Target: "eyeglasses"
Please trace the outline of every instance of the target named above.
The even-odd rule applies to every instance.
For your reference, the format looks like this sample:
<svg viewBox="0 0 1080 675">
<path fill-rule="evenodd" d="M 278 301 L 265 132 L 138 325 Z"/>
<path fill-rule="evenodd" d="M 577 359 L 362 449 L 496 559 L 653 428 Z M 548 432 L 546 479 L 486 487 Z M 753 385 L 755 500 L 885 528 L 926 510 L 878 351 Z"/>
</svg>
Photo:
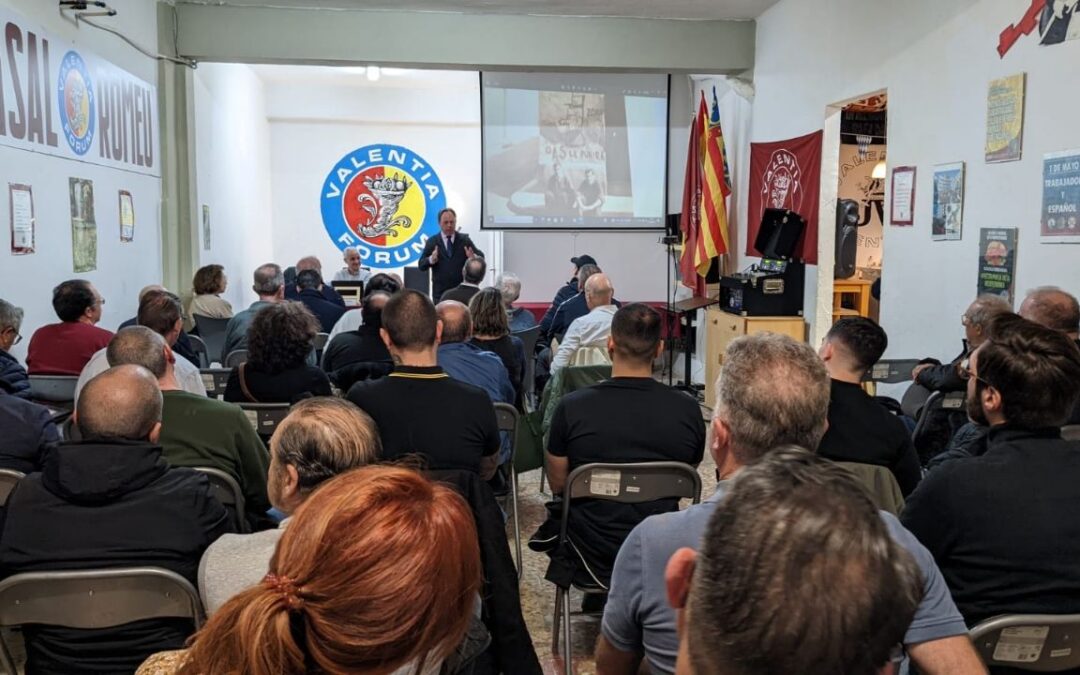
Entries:
<svg viewBox="0 0 1080 675">
<path fill-rule="evenodd" d="M 966 313 L 961 316 L 961 324 L 966 327 L 966 326 L 970 325 L 971 321 L 970 317 L 969 317 Z"/>
<path fill-rule="evenodd" d="M 962 360 L 957 369 L 959 376 L 965 381 L 973 378 L 981 382 L 987 386 L 994 386 L 983 378 L 977 375 L 970 367 L 970 357 L 969 357 Z"/>
<path fill-rule="evenodd" d="M 20 343 L 22 339 L 21 334 L 16 331 L 12 328 L 9 328 L 2 331 L 2 333 L 13 332 L 16 334 L 12 342 L 12 346 Z"/>
</svg>

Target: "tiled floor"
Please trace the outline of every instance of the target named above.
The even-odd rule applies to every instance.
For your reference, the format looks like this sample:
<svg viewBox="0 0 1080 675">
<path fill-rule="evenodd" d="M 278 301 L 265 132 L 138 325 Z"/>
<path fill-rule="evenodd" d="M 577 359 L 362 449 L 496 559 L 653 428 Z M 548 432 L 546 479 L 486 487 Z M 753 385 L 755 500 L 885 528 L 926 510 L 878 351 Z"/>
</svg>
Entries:
<svg viewBox="0 0 1080 675">
<path fill-rule="evenodd" d="M 545 483 L 546 496 L 539 493 L 540 469 L 519 475 L 519 500 L 524 568 L 521 583 L 521 594 L 524 617 L 545 673 L 549 675 L 559 675 L 563 673 L 561 656 L 557 657 L 552 653 L 551 636 L 554 606 L 555 586 L 544 579 L 548 561 L 546 555 L 532 551 L 524 544 L 546 516 L 544 503 L 550 499 L 550 490 Z M 573 650 L 574 674 L 579 675 L 592 675 L 596 672 L 592 655 L 599 629 L 599 617 L 579 616 L 573 620 Z M 710 495 L 715 486 L 715 465 L 707 451 L 704 460 L 699 467 L 703 485 L 703 497 Z M 571 599 L 571 608 L 580 608 L 580 594 L 573 592 Z M 513 526 L 508 522 L 508 535 L 513 549 Z"/>
</svg>

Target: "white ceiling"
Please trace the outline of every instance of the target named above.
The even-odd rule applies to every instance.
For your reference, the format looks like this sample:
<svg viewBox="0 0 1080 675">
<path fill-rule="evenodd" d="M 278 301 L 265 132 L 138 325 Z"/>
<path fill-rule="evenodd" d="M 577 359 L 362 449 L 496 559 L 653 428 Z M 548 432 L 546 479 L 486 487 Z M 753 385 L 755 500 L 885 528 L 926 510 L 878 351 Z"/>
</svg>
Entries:
<svg viewBox="0 0 1080 675">
<path fill-rule="evenodd" d="M 676 19 L 737 20 L 755 19 L 779 0 L 177 0 L 183 4 L 341 9 L 409 11 L 430 11 L 499 14 L 525 14 L 559 16 L 592 16 Z"/>
</svg>

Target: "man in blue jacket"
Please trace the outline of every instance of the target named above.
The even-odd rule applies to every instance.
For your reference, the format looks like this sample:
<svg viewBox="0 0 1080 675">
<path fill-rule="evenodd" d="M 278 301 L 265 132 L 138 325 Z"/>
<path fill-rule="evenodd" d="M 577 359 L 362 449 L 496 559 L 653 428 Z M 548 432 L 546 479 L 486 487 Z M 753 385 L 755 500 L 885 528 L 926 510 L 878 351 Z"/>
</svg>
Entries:
<svg viewBox="0 0 1080 675">
<path fill-rule="evenodd" d="M 15 306 L 0 298 L 0 391 L 25 399 L 30 399 L 30 386 L 26 370 L 10 352 L 11 348 L 21 340 L 20 329 L 24 314 L 22 309 Z"/>
</svg>

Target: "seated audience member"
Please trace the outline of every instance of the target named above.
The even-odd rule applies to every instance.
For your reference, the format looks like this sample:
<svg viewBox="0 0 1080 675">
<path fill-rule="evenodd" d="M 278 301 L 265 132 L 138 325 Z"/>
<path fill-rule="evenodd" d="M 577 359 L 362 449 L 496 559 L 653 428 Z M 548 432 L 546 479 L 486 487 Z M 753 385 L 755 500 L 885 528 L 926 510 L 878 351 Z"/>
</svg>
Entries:
<svg viewBox="0 0 1080 675">
<path fill-rule="evenodd" d="M 1080 556 L 1080 495 L 1075 488 L 1080 478 L 1080 443 L 1062 440 L 1060 429 L 1077 403 L 1080 374 L 1080 349 L 1065 335 L 1016 316 L 1002 316 L 991 327 L 991 337 L 972 354 L 963 371 L 967 378 L 967 412 L 972 420 L 989 428 L 986 452 L 980 456 L 946 463 L 929 473 L 907 502 L 901 520 L 935 556 L 963 616 L 971 626 L 998 614 L 1070 614 L 1080 612 L 1080 572 L 1074 563 Z"/>
<path fill-rule="evenodd" d="M 726 350 L 709 437 L 709 450 L 717 466 L 718 484 L 715 492 L 703 502 L 680 511 L 647 518 L 629 534 L 616 560 L 597 650 L 597 675 L 635 674 L 644 656 L 653 674 L 674 674 L 679 645 L 676 629 L 676 615 L 666 599 L 665 570 L 668 561 L 680 548 L 699 548 L 709 520 L 730 489 L 730 479 L 783 444 L 816 449 L 826 429 L 829 400 L 829 377 L 823 363 L 809 346 L 780 335 L 766 333 L 736 339 Z M 894 540 L 917 560 L 923 581 L 923 599 L 903 639 L 908 654 L 924 675 L 972 675 L 986 673 L 967 636 L 967 629 L 930 554 L 890 513 L 880 513 Z"/>
<path fill-rule="evenodd" d="M 45 407 L 5 392 L 0 387 L 0 429 L 3 429 L 4 438 L 0 445 L 0 468 L 9 469 L 25 473 L 40 470 L 43 452 L 50 445 L 60 441 L 59 432 L 52 420 L 50 411 Z"/>
<path fill-rule="evenodd" d="M 445 291 L 440 298 L 440 301 L 453 300 L 467 306 L 472 297 L 480 291 L 479 284 L 483 282 L 486 272 L 486 263 L 483 257 L 473 257 L 466 262 L 462 272 L 463 280 L 461 284 Z"/>
<path fill-rule="evenodd" d="M 85 365 L 98 350 L 105 348 L 112 336 L 112 332 L 96 327 L 101 318 L 104 300 L 90 283 L 84 280 L 69 280 L 54 288 L 52 305 L 61 322 L 44 326 L 35 331 L 28 346 L 26 361 L 29 374 L 56 375 L 79 375 Z"/>
<path fill-rule="evenodd" d="M 298 302 L 284 302 L 269 305 L 258 312 L 249 327 L 247 343 L 248 361 L 231 370 L 223 398 L 230 402 L 271 403 L 293 403 L 312 396 L 330 396 L 332 392 L 328 377 L 320 368 L 308 364 L 307 359 L 313 348 L 315 335 L 320 331 L 318 321 L 304 305 Z"/>
<path fill-rule="evenodd" d="M 361 266 L 361 257 L 358 250 L 354 247 L 350 246 L 343 249 L 343 259 L 345 263 L 345 267 L 336 272 L 332 281 L 338 281 L 361 282 L 366 284 L 372 275 L 370 270 Z"/>
<path fill-rule="evenodd" d="M 560 343 L 551 363 L 552 375 L 561 368 L 572 365 L 581 358 L 578 350 L 592 350 L 605 360 L 604 354 L 611 331 L 611 324 L 617 309 L 612 303 L 614 289 L 607 276 L 601 272 L 593 275 L 585 282 L 584 291 L 589 310 L 588 314 L 577 319 L 572 323 Z"/>
<path fill-rule="evenodd" d="M 383 291 L 376 291 L 365 296 L 362 309 L 350 313 L 362 314 L 363 323 L 354 330 L 343 332 L 329 342 L 323 355 L 322 367 L 336 386 L 346 392 L 357 381 L 364 379 L 376 379 L 390 373 L 393 368 L 393 362 L 379 333 L 382 326 L 381 317 L 383 308 L 392 295 Z"/>
<path fill-rule="evenodd" d="M 1030 292 L 1021 305 L 1018 313 L 1022 317 L 1046 327 L 1063 333 L 1080 347 L 1080 304 L 1075 297 L 1057 287 L 1041 287 Z M 1068 425 L 1080 425 L 1080 400 L 1067 421 Z"/>
<path fill-rule="evenodd" d="M 472 335 L 470 343 L 484 350 L 496 354 L 502 362 L 509 376 L 515 392 L 514 402 L 521 402 L 525 363 L 524 346 L 520 338 L 510 335 L 506 312 L 503 307 L 501 293 L 497 288 L 487 288 L 474 295 L 469 304 L 469 314 L 472 320 Z"/>
<path fill-rule="evenodd" d="M 24 314 L 23 310 L 0 298 L 0 392 L 26 399 L 30 399 L 30 386 L 27 371 L 10 352 L 13 346 L 22 340 L 20 332 Z"/>
<path fill-rule="evenodd" d="M 844 317 L 835 323 L 826 335 L 819 353 L 831 377 L 831 392 L 828 416 L 828 429 L 818 449 L 819 454 L 831 460 L 885 466 L 892 472 L 902 493 L 906 496 L 915 488 L 921 476 L 921 465 L 907 428 L 901 420 L 867 394 L 861 386 L 863 376 L 880 358 L 889 344 L 884 330 L 870 319 L 859 317 Z"/>
<path fill-rule="evenodd" d="M 284 276 L 280 267 L 273 263 L 267 263 L 257 268 L 254 273 L 254 280 L 252 289 L 257 295 L 259 299 L 247 308 L 235 314 L 226 327 L 222 358 L 234 351 L 247 348 L 247 333 L 250 325 L 259 311 L 268 306 L 282 302 L 284 298 L 285 286 Z"/>
<path fill-rule="evenodd" d="M 234 314 L 231 304 L 219 296 L 227 289 L 227 278 L 222 265 L 212 264 L 198 268 L 193 278 L 193 296 L 188 306 L 184 329 L 188 331 L 196 330 L 195 315 L 218 319 L 231 319 Z"/>
<path fill-rule="evenodd" d="M 303 503 L 281 535 L 262 581 L 229 600 L 198 633 L 186 652 L 157 655 L 143 665 L 138 674 L 221 674 L 272 675 L 306 673 L 384 673 L 391 674 L 438 673 L 443 660 L 453 652 L 468 630 L 482 575 L 477 532 L 469 506 L 451 489 L 403 468 L 370 466 L 329 479 Z"/>
<path fill-rule="evenodd" d="M 176 341 L 172 346 L 173 352 L 183 357 L 193 364 L 200 365 L 200 359 L 186 331 L 182 329 Z M 151 284 L 142 288 L 138 296 L 139 305 L 150 292 L 169 292 L 166 288 L 158 284 Z M 135 316 L 125 321 L 119 325 L 119 330 L 128 327 L 138 325 L 138 318 Z"/>
<path fill-rule="evenodd" d="M 208 478 L 189 468 L 171 468 L 158 444 L 162 399 L 153 375 L 137 365 L 115 366 L 90 381 L 76 407 L 76 422 L 83 441 L 61 443 L 45 455 L 43 470 L 24 477 L 9 496 L 0 541 L 0 572 L 5 576 L 25 572 L 153 566 L 166 568 L 195 583 L 199 559 L 208 545 L 229 528 L 225 508 L 211 496 Z M 149 619 L 112 628 L 84 629 L 44 626 L 23 626 L 27 656 L 26 673 L 131 673 L 150 653 L 181 647 L 194 626 L 182 619 Z"/>
<path fill-rule="evenodd" d="M 298 261 L 295 267 L 296 278 L 286 282 L 285 299 L 295 301 L 299 301 L 300 297 L 297 285 L 300 273 L 307 270 L 313 270 L 318 273 L 320 279 L 322 279 L 322 272 L 321 263 L 316 256 L 306 256 Z M 342 307 L 346 306 L 344 300 L 336 290 L 329 285 L 320 285 L 320 292 L 323 298 Z"/>
<path fill-rule="evenodd" d="M 589 310 L 584 291 L 588 278 L 602 271 L 596 264 L 585 264 L 578 270 L 577 275 L 579 291 L 555 308 L 552 318 L 548 325 L 548 329 L 543 335 L 544 340 L 549 343 L 554 338 L 561 339 L 574 319 L 578 318 L 587 314 Z"/>
<path fill-rule="evenodd" d="M 965 390 L 965 384 L 959 372 L 960 363 L 984 341 L 991 321 L 1000 314 L 1012 312 L 1010 305 L 998 295 L 981 295 L 970 305 L 961 318 L 965 333 L 964 347 L 960 354 L 951 362 L 947 364 L 924 363 L 916 367 L 912 374 L 914 382 L 932 391 L 952 392 Z"/>
<path fill-rule="evenodd" d="M 443 327 L 437 352 L 438 366 L 453 379 L 475 386 L 485 391 L 492 402 L 514 404 L 515 391 L 505 366 L 498 355 L 477 346 L 471 342 L 473 327 L 470 313 L 467 307 L 456 301 L 448 300 L 439 303 L 436 308 L 438 318 Z"/>
<path fill-rule="evenodd" d="M 322 294 L 323 282 L 321 276 L 314 270 L 304 270 L 298 274 L 296 283 L 299 294 L 299 301 L 305 305 L 320 322 L 320 332 L 328 333 L 346 311 L 344 306 L 326 300 Z"/>
<path fill-rule="evenodd" d="M 161 291 L 147 293 L 141 300 L 137 318 L 138 326 L 146 328 L 163 337 L 170 348 L 170 356 L 173 360 L 176 381 L 180 389 L 202 397 L 207 395 L 198 366 L 171 351 L 182 329 L 182 315 L 180 299 L 172 293 Z M 75 391 L 76 401 L 88 381 L 111 366 L 120 365 L 109 361 L 107 347 L 95 353 L 80 374 Z"/>
<path fill-rule="evenodd" d="M 430 469 L 477 471 L 484 479 L 491 479 L 497 467 L 500 438 L 493 405 L 487 393 L 478 387 L 452 379 L 437 363 L 437 348 L 443 331 L 434 306 L 426 295 L 413 290 L 403 290 L 391 297 L 383 309 L 380 334 L 395 363 L 394 371 L 388 376 L 377 380 L 356 382 L 348 392 L 348 399 L 370 415 L 378 426 L 385 460 L 396 460 L 408 455 L 419 455 Z"/>
<path fill-rule="evenodd" d="M 372 419 L 353 405 L 340 399 L 324 397 L 299 402 L 275 431 L 270 443 L 270 466 L 264 481 L 269 487 L 270 503 L 277 509 L 289 517 L 324 482 L 351 469 L 378 462 L 381 452 L 378 431 Z M 265 576 L 276 545 L 291 518 L 287 517 L 277 528 L 251 534 L 232 534 L 221 537 L 204 554 L 199 570 L 199 587 L 207 613 L 213 613 L 231 597 L 256 584 Z"/>
<path fill-rule="evenodd" d="M 554 412 L 547 449 L 547 473 L 553 493 L 562 493 L 570 472 L 588 463 L 619 463 L 673 461 L 697 465 L 704 455 L 705 427 L 697 400 L 652 379 L 652 363 L 663 352 L 662 319 L 658 312 L 644 304 L 632 304 L 616 312 L 606 344 L 613 362 L 611 379 L 564 396 Z M 561 510 L 556 508 L 529 543 L 536 550 L 552 551 L 553 568 L 562 567 L 583 581 L 607 587 L 615 557 L 626 535 L 645 517 L 678 508 L 678 500 L 667 499 L 639 504 L 620 504 L 608 501 L 582 501 L 571 508 L 568 534 L 573 545 L 565 550 L 552 550 L 558 538 Z"/>
<path fill-rule="evenodd" d="M 382 273 L 378 273 L 371 276 L 370 280 L 365 285 L 363 291 L 366 298 L 379 290 L 391 295 L 402 289 L 402 282 L 393 275 Z M 334 326 L 329 335 L 328 344 L 332 343 L 335 338 L 344 332 L 356 330 L 363 322 L 362 313 L 353 309 L 346 311 Z"/>
<path fill-rule="evenodd" d="M 550 327 L 556 311 L 563 303 L 579 293 L 584 287 L 579 281 L 579 274 L 580 268 L 586 265 L 597 265 L 596 259 L 589 255 L 582 255 L 571 258 L 571 262 L 574 266 L 570 280 L 558 290 L 540 322 L 541 330 L 541 336 L 550 336 Z"/>
<path fill-rule="evenodd" d="M 516 333 L 525 331 L 537 325 L 536 319 L 532 312 L 522 307 L 514 307 L 513 304 L 519 299 L 521 291 L 521 281 L 517 275 L 505 272 L 497 278 L 495 286 L 499 290 L 501 298 L 507 317 L 510 332 Z"/>
<path fill-rule="evenodd" d="M 108 350 L 109 363 L 116 365 L 134 364 L 144 367 L 156 377 L 163 397 L 162 426 L 158 443 L 162 446 L 164 458 L 173 466 L 216 468 L 230 475 L 240 487 L 245 500 L 245 517 L 255 529 L 269 524 L 266 512 L 270 507 L 267 497 L 266 472 L 268 464 L 265 446 L 241 409 L 234 405 L 182 390 L 177 381 L 173 356 L 167 344 L 158 334 L 143 326 L 136 326 L 120 330 L 110 343 Z"/>
<path fill-rule="evenodd" d="M 911 555 L 891 538 L 891 532 L 860 485 L 846 471 L 804 450 L 776 450 L 742 472 L 732 485 L 729 497 L 716 506 L 707 526 L 700 553 L 686 547 L 678 551 L 669 564 L 668 594 L 680 614 L 679 672 L 697 675 L 736 673 L 743 675 L 863 675 L 892 672 L 893 654 L 903 638 L 923 594 L 919 570 Z"/>
</svg>

